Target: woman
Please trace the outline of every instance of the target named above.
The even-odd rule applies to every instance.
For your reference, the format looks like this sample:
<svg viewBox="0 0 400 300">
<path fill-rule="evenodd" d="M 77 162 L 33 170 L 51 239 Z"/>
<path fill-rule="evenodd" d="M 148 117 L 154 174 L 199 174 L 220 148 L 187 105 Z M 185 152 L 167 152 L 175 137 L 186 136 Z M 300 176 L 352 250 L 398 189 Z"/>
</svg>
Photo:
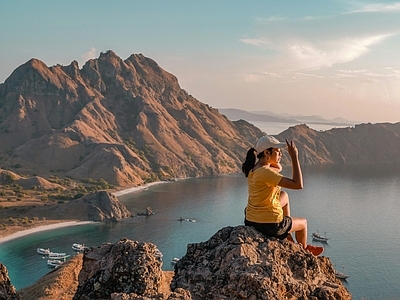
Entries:
<svg viewBox="0 0 400 300">
<path fill-rule="evenodd" d="M 267 135 L 260 138 L 254 148 L 252 148 L 247 152 L 246 159 L 242 166 L 242 170 L 246 176 L 248 181 L 248 203 L 245 212 L 245 226 L 252 226 L 257 230 L 267 236 L 283 239 L 287 238 L 293 242 L 291 234 L 294 231 L 297 242 L 301 244 L 305 249 L 317 256 L 323 252 L 323 247 L 307 245 L 307 220 L 304 218 L 290 217 L 290 207 L 288 194 L 280 189 L 282 188 L 295 189 L 303 189 L 303 181 L 301 169 L 298 157 L 298 150 L 293 141 L 284 143 L 280 142 L 272 136 Z M 292 163 L 292 178 L 285 177 L 279 173 L 282 169 L 280 162 L 282 154 L 281 149 L 287 146 Z"/>
</svg>

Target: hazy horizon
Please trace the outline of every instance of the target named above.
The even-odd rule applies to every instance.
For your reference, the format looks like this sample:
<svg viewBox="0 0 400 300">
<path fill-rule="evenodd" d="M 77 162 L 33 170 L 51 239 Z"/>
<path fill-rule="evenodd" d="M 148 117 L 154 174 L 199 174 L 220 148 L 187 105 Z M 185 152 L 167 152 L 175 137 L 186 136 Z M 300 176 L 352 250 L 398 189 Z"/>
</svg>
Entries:
<svg viewBox="0 0 400 300">
<path fill-rule="evenodd" d="M 124 60 L 134 53 L 140 53 L 154 60 L 163 68 L 177 77 L 182 88 L 199 100 L 215 108 L 234 108 L 249 111 L 271 111 L 277 114 L 285 113 L 307 115 L 318 115 L 326 119 L 343 118 L 350 120 L 375 123 L 388 122 L 395 123 L 400 121 L 400 62 L 398 58 L 400 50 L 400 2 L 380 1 L 290 1 L 282 2 L 255 0 L 251 2 L 245 1 L 213 1 L 189 2 L 181 0 L 171 2 L 123 0 L 116 3 L 96 0 L 56 2 L 37 0 L 34 5 L 28 0 L 12 1 L 3 1 L 0 13 L 0 27 L 2 31 L 2 46 L 0 50 L 0 83 L 4 82 L 16 68 L 32 58 L 40 59 L 49 66 L 59 64 L 68 65 L 74 60 L 78 61 L 80 68 L 89 59 L 98 57 L 101 52 L 112 50 Z"/>
</svg>

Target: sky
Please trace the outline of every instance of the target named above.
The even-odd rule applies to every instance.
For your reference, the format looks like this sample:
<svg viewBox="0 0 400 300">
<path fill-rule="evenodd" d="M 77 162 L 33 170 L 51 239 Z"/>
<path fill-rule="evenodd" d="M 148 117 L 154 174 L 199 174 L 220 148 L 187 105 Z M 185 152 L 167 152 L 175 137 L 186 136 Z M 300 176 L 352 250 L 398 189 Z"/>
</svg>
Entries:
<svg viewBox="0 0 400 300">
<path fill-rule="evenodd" d="M 0 83 L 4 82 L 16 68 L 32 58 L 40 59 L 49 67 L 57 64 L 68 65 L 75 59 L 81 68 L 88 59 L 99 57 L 101 52 L 112 50 L 123 59 L 139 53 L 154 60 L 164 69 L 177 77 L 181 87 L 198 100 L 215 108 L 235 108 L 250 111 L 269 111 L 280 114 L 318 115 L 327 119 L 340 117 L 359 123 L 400 122 L 400 2 L 305 0 L 280 1 L 270 0 L 204 0 L 200 1 L 182 0 L 148 0 L 144 1 L 128 0 L 105 1 L 101 0 L 12 0 L 0 0 Z"/>
</svg>

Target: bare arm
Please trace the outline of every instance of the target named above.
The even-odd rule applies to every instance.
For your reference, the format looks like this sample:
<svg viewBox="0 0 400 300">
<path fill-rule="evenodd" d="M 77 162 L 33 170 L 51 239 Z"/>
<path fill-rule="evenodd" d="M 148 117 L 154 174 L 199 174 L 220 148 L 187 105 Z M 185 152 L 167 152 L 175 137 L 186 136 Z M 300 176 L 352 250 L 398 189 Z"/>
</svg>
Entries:
<svg viewBox="0 0 400 300">
<path fill-rule="evenodd" d="M 298 150 L 293 141 L 290 141 L 290 142 L 286 140 L 288 151 L 292 161 L 292 178 L 282 177 L 278 185 L 284 188 L 293 189 L 302 189 L 303 187 L 303 182 L 302 173 L 300 165 L 298 158 Z"/>
</svg>

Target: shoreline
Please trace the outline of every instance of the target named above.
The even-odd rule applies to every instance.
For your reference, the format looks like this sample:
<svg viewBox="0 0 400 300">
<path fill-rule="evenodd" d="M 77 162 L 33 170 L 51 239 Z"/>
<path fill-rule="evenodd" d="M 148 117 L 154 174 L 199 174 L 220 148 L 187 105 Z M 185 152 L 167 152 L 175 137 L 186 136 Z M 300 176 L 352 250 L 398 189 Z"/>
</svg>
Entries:
<svg viewBox="0 0 400 300">
<path fill-rule="evenodd" d="M 9 241 L 23 237 L 34 233 L 66 227 L 90 224 L 95 223 L 92 221 L 71 221 L 55 220 L 57 222 L 45 225 L 41 225 L 34 227 L 13 232 L 0 238 L 0 245 Z M 117 197 L 140 191 L 145 190 L 152 186 L 165 183 L 168 183 L 168 181 L 156 181 L 143 185 L 124 189 L 110 193 Z"/>
<path fill-rule="evenodd" d="M 144 185 L 138 186 L 133 187 L 124 189 L 114 192 L 112 192 L 113 195 L 117 197 L 120 196 L 143 190 L 145 190 L 150 187 L 156 185 L 170 182 L 168 181 L 155 181 L 157 182 L 152 182 Z"/>
<path fill-rule="evenodd" d="M 24 230 L 18 231 L 9 235 L 0 238 L 0 245 L 9 241 L 35 233 L 55 229 L 74 226 L 90 224 L 95 223 L 92 221 L 64 221 L 64 222 L 60 220 L 60 222 L 52 224 L 47 225 L 43 225 L 31 228 Z"/>
</svg>

